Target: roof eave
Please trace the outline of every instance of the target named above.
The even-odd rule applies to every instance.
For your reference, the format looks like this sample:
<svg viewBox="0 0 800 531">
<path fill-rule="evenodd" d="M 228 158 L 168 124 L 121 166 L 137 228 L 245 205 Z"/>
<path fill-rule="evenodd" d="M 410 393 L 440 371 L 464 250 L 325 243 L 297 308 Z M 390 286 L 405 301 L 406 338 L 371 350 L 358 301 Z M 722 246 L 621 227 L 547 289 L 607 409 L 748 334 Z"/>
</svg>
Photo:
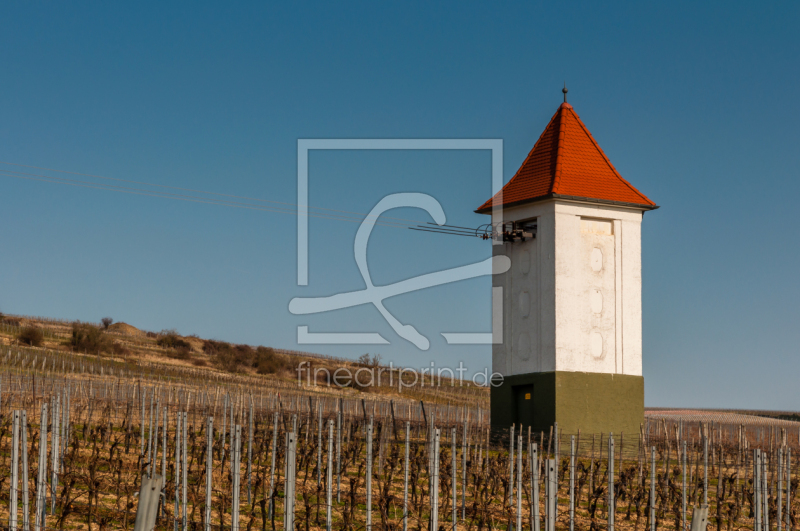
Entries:
<svg viewBox="0 0 800 531">
<path fill-rule="evenodd" d="M 502 208 L 506 208 L 553 199 L 590 203 L 602 204 L 646 211 L 658 209 L 660 206 L 653 204 L 642 204 L 602 199 L 566 195 L 551 193 L 546 195 L 514 202 L 502 205 Z M 474 211 L 475 213 L 488 215 L 492 213 L 493 206 L 491 205 Z"/>
</svg>

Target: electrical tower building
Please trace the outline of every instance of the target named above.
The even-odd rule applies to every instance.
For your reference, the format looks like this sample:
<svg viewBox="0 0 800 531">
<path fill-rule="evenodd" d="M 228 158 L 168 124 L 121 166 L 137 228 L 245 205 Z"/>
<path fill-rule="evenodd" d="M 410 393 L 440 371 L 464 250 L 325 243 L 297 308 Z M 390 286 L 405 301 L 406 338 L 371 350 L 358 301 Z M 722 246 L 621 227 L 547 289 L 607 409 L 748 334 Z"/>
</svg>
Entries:
<svg viewBox="0 0 800 531">
<path fill-rule="evenodd" d="M 515 424 L 546 431 L 555 423 L 566 432 L 637 434 L 644 415 L 644 382 L 642 374 L 641 228 L 644 212 L 659 208 L 618 173 L 567 100 L 563 102 L 515 175 L 500 192 L 475 211 L 493 216 L 495 238 L 503 242 L 493 246 L 495 254 L 509 256 L 512 265 L 506 274 L 494 275 L 494 294 L 502 287 L 503 325 L 502 343 L 493 345 L 492 370 L 504 376 L 503 383 L 491 389 L 491 420 L 493 428 L 503 428 Z"/>
</svg>

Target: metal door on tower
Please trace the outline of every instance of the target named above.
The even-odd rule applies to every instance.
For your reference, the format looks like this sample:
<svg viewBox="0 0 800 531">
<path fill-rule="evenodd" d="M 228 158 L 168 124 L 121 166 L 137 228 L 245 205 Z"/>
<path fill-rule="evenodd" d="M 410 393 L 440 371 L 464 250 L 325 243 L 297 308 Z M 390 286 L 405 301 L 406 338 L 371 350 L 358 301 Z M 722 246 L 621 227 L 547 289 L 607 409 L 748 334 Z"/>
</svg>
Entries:
<svg viewBox="0 0 800 531">
<path fill-rule="evenodd" d="M 535 423 L 534 398 L 533 397 L 534 389 L 533 385 L 514 386 L 515 404 L 515 413 L 516 420 L 515 424 L 518 426 L 533 426 Z"/>
</svg>

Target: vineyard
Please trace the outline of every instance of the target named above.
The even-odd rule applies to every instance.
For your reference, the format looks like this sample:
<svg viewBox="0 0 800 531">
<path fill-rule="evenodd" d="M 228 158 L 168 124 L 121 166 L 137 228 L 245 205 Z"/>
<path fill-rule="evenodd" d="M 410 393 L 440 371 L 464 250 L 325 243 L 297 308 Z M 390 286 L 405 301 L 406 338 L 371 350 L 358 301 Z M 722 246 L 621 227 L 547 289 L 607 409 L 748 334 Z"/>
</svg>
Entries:
<svg viewBox="0 0 800 531">
<path fill-rule="evenodd" d="M 637 434 L 565 434 L 556 426 L 538 434 L 525 426 L 491 430 L 482 388 L 412 389 L 404 395 L 336 389 L 323 385 L 298 385 L 297 380 L 242 372 L 233 374 L 187 363 L 158 363 L 149 358 L 133 359 L 86 355 L 65 350 L 7 345 L 0 352 L 0 517 L 12 530 L 75 529 L 90 531 L 133 529 L 143 480 L 151 477 L 160 492 L 157 530 L 308 531 L 315 529 L 352 531 L 503 530 L 689 529 L 693 507 L 708 505 L 708 525 L 718 529 L 794 529 L 797 515 L 799 424 L 782 420 L 756 425 L 650 417 Z"/>
</svg>

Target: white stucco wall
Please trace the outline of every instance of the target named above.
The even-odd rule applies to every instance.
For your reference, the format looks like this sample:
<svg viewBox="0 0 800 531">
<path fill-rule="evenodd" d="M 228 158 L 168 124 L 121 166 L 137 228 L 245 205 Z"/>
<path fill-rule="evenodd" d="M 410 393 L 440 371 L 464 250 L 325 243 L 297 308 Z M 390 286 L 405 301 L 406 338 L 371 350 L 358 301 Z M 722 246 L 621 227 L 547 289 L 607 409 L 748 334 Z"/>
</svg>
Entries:
<svg viewBox="0 0 800 531">
<path fill-rule="evenodd" d="M 555 371 L 570 371 L 642 375 L 641 330 L 641 210 L 552 200 L 504 210 L 504 219 L 517 221 L 536 218 L 538 226 L 535 240 L 494 246 L 494 253 L 510 256 L 512 265 L 508 273 L 494 277 L 494 285 L 503 287 L 503 344 L 493 346 L 493 371 L 508 375 Z"/>
</svg>

